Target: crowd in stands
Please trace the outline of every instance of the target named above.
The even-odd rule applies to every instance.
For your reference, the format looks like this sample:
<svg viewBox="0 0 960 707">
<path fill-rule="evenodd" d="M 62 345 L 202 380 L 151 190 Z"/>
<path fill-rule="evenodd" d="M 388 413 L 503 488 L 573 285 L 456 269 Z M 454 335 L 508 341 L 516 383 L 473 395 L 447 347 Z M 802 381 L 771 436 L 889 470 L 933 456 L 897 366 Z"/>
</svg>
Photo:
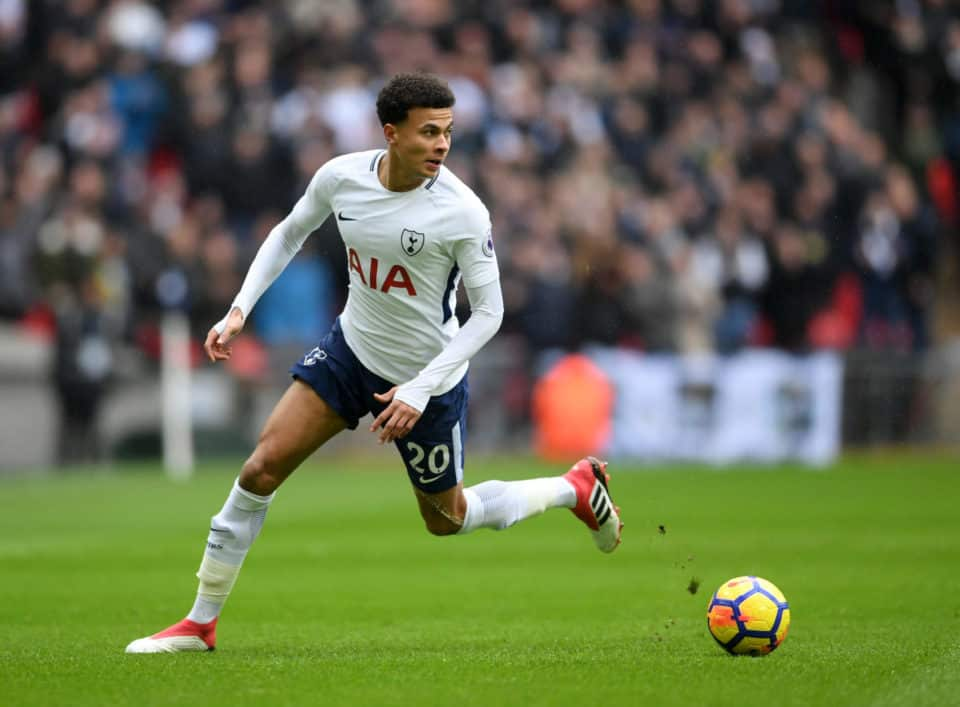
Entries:
<svg viewBox="0 0 960 707">
<path fill-rule="evenodd" d="M 259 243 L 298 198 L 315 169 L 335 154 L 383 146 L 373 102 L 385 78 L 399 71 L 428 70 L 447 78 L 457 96 L 453 149 L 447 165 L 479 193 L 491 210 L 507 311 L 503 331 L 521 336 L 532 351 L 597 343 L 661 352 L 731 351 L 758 344 L 794 351 L 853 347 L 913 351 L 929 347 L 938 262 L 957 231 L 960 147 L 960 8 L 949 0 L 284 0 L 269 3 L 236 0 L 0 0 L 0 317 L 59 337 L 58 384 L 67 397 L 109 376 L 111 343 L 122 340 L 154 353 L 156 320 L 165 308 L 186 310 L 197 338 L 224 314 Z M 330 221 L 255 309 L 251 329 L 261 342 L 309 345 L 326 329 L 345 297 L 345 258 Z"/>
</svg>

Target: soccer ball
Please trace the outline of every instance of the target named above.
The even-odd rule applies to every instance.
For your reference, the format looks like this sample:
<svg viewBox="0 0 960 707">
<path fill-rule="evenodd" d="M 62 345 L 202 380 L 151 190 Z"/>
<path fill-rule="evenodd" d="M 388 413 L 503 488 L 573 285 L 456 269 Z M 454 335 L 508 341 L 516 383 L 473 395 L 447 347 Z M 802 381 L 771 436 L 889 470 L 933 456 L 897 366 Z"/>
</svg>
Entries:
<svg viewBox="0 0 960 707">
<path fill-rule="evenodd" d="M 754 576 L 740 576 L 726 582 L 718 588 L 709 602 L 707 620 L 709 631 L 718 644 L 731 654 L 759 656 L 768 654 L 780 645 L 786 636 L 790 622 L 790 610 L 784 594 L 770 581 Z"/>
</svg>

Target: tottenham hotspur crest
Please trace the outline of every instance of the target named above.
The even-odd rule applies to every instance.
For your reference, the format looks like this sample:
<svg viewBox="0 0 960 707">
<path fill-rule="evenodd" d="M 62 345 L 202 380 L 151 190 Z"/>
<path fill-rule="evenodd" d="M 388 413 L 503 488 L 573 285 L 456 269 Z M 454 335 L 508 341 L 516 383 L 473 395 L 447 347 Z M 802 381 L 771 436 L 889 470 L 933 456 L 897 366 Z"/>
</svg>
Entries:
<svg viewBox="0 0 960 707">
<path fill-rule="evenodd" d="M 403 229 L 401 236 L 401 243 L 404 253 L 410 256 L 414 256 L 420 252 L 424 246 L 425 238 L 425 234 L 408 229 Z"/>
</svg>

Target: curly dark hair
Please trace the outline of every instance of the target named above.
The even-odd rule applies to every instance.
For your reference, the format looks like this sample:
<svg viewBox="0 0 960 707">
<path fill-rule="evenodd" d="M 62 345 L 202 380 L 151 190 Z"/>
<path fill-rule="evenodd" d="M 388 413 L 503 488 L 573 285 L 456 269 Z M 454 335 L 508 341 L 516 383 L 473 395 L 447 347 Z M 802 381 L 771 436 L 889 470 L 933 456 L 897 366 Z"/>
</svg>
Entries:
<svg viewBox="0 0 960 707">
<path fill-rule="evenodd" d="M 377 100 L 377 113 L 382 126 L 388 123 L 397 124 L 404 122 L 411 108 L 451 108 L 455 102 L 455 96 L 445 81 L 429 73 L 402 73 L 394 76 L 380 91 Z"/>
</svg>

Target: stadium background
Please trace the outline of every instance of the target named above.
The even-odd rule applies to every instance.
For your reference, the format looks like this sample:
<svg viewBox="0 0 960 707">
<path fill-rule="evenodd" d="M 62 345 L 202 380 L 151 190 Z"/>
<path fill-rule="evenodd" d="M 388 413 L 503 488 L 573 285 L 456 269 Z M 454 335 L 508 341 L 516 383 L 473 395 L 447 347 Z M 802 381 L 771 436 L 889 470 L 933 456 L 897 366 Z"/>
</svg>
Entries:
<svg viewBox="0 0 960 707">
<path fill-rule="evenodd" d="M 949 0 L 669 0 L 522 2 L 419 0 L 321 2 L 4 0 L 0 2 L 0 428 L 0 468 L 37 468 L 159 455 L 161 321 L 168 312 L 185 312 L 193 339 L 193 410 L 200 453 L 241 455 L 282 387 L 288 363 L 313 344 L 343 302 L 344 254 L 330 222 L 258 305 L 228 371 L 201 363 L 199 339 L 226 310 L 260 241 L 298 197 L 314 170 L 332 155 L 382 144 L 372 104 L 386 75 L 425 68 L 448 78 L 457 95 L 455 141 L 448 165 L 486 200 L 492 213 L 507 310 L 502 332 L 475 361 L 472 450 L 528 450 L 531 445 L 531 399 L 537 380 L 558 353 L 597 345 L 626 351 L 687 356 L 768 347 L 796 354 L 836 351 L 844 362 L 842 437 L 844 445 L 948 444 L 960 431 L 960 318 L 957 313 L 958 169 L 960 165 L 960 12 Z"/>
<path fill-rule="evenodd" d="M 957 704 L 960 693 L 960 535 L 957 524 L 960 359 L 957 278 L 957 183 L 960 158 L 960 15 L 951 0 L 524 0 L 230 1 L 0 0 L 0 633 L 0 680 L 4 703 L 24 707 L 127 705 L 580 705 L 912 707 Z M 623 546 L 604 556 L 570 513 L 557 510 L 508 530 L 443 540 L 426 534 L 395 456 L 360 432 L 335 440 L 282 489 L 219 624 L 217 651 L 199 656 L 127 656 L 125 644 L 178 618 L 189 606 L 207 524 L 286 380 L 285 369 L 327 325 L 343 298 L 343 255 L 330 223 L 259 305 L 228 369 L 200 362 L 199 337 L 223 314 L 258 243 L 299 194 L 312 170 L 336 152 L 380 145 L 372 102 L 386 75 L 423 66 L 449 78 L 458 95 L 452 166 L 491 206 L 508 311 L 503 330 L 473 362 L 468 482 L 554 475 L 561 464 L 535 458 L 533 404 L 542 374 L 568 350 L 660 370 L 638 387 L 645 396 L 672 384 L 670 361 L 757 361 L 756 355 L 842 366 L 842 454 L 825 474 L 791 463 L 734 463 L 729 470 L 639 457 L 613 460 L 611 489 L 626 522 Z M 763 660 L 733 660 L 713 643 L 704 624 L 709 591 L 740 573 L 765 576 L 786 592 L 794 619 L 785 645 Z M 161 473 L 162 331 L 183 326 L 191 333 L 193 369 L 172 376 L 180 405 L 192 406 L 199 463 L 190 483 L 172 483 Z M 579 410 L 608 403 L 598 371 L 569 358 Z M 703 405 L 679 416 L 680 450 L 702 446 Z M 801 429 L 812 411 L 802 389 L 783 385 L 781 403 Z M 730 406 L 720 418 L 763 430 L 762 410 Z M 702 379 L 685 380 L 693 404 L 711 400 Z M 743 391 L 759 389 L 762 369 L 747 367 Z"/>
</svg>

